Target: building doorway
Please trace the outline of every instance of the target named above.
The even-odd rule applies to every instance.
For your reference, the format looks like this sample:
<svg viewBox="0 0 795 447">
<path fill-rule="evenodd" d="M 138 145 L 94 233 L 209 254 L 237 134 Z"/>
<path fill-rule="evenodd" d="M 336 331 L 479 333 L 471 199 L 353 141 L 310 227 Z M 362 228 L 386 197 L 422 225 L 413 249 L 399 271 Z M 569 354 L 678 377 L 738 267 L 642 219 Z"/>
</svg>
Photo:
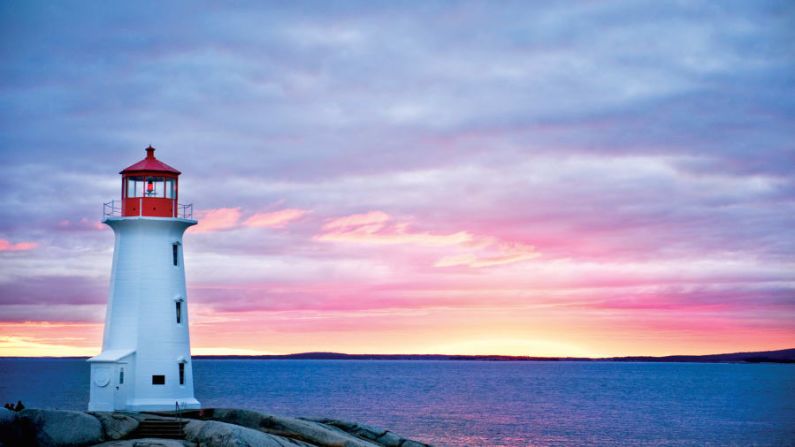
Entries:
<svg viewBox="0 0 795 447">
<path fill-rule="evenodd" d="M 115 372 L 113 382 L 114 380 L 114 410 L 126 410 L 127 391 L 126 393 L 129 379 L 129 371 L 127 363 L 117 363 L 114 369 Z"/>
</svg>

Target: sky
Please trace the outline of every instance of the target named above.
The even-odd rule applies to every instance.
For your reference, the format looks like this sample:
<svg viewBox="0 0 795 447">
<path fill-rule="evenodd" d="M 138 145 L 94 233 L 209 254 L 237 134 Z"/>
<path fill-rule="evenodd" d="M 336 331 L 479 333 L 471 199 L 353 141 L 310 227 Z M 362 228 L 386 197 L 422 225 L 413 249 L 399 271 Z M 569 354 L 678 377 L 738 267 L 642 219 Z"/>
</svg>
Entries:
<svg viewBox="0 0 795 447">
<path fill-rule="evenodd" d="M 697 354 L 795 348 L 795 4 L 789 1 L 373 2 L 57 2 L 1 1 L 0 7 L 0 356 L 96 355 L 100 350 L 114 235 L 101 221 L 102 203 L 119 198 L 121 169 L 143 158 L 146 145 L 156 146 L 158 158 L 181 170 L 180 201 L 193 204 L 199 221 L 184 237 L 193 354 L 255 354 L 307 352 L 488 354 L 573 356 Z"/>
</svg>

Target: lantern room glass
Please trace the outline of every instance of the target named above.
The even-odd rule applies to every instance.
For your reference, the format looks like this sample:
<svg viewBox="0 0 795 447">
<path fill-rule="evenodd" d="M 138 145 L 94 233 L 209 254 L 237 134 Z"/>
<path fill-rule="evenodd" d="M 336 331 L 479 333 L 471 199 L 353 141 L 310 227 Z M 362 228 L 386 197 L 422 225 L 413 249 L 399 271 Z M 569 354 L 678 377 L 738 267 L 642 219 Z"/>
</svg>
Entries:
<svg viewBox="0 0 795 447">
<path fill-rule="evenodd" d="M 164 197 L 164 177 L 146 177 L 146 184 L 145 197 L 149 197 L 160 198 Z"/>
<path fill-rule="evenodd" d="M 175 198 L 174 197 L 175 187 L 175 181 L 174 179 L 166 178 L 165 183 L 165 197 L 171 199 Z"/>
<path fill-rule="evenodd" d="M 126 197 L 131 198 L 144 197 L 145 187 L 145 177 L 141 176 L 132 176 L 127 178 Z"/>
<path fill-rule="evenodd" d="M 166 198 L 173 199 L 175 196 L 175 186 L 176 180 L 171 178 L 148 176 L 131 176 L 127 177 L 126 188 L 126 198 L 133 198 L 147 197 L 158 198 Z"/>
</svg>

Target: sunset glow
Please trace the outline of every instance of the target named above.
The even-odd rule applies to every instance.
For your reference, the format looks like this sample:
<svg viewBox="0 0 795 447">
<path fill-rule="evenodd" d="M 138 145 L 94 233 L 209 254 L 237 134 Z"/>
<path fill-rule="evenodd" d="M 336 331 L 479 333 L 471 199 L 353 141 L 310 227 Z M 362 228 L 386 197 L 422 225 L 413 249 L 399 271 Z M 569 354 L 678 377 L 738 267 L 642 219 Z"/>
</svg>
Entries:
<svg viewBox="0 0 795 447">
<path fill-rule="evenodd" d="M 763 5 L 630 7 L 616 27 L 614 1 L 528 7 L 520 2 L 493 9 L 490 3 L 360 4 L 355 13 L 343 4 L 314 4 L 311 10 L 284 3 L 256 10 L 238 4 L 186 9 L 169 3 L 147 12 L 131 4 L 18 4 L 1 6 L 0 150 L 0 356 L 89 356 L 100 350 L 113 247 L 113 231 L 99 223 L 103 203 L 120 197 L 120 169 L 142 158 L 149 143 L 163 161 L 181 170 L 178 201 L 193 204 L 198 222 L 183 238 L 193 354 L 279 354 L 300 352 L 486 354 L 577 356 L 699 354 L 792 348 L 795 344 L 795 112 L 792 11 Z"/>
</svg>

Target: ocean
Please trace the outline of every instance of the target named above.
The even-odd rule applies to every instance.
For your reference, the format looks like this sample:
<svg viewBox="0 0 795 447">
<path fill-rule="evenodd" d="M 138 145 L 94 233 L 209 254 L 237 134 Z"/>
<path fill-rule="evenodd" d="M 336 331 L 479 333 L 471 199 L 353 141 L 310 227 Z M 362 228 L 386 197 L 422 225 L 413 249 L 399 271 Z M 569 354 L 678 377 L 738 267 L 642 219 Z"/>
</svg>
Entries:
<svg viewBox="0 0 795 447">
<path fill-rule="evenodd" d="M 328 417 L 361 422 L 389 429 L 404 436 L 439 446 L 691 446 L 795 446 L 795 365 L 771 364 L 629 363 L 603 362 L 388 361 L 350 360 L 195 360 L 194 365 L 196 396 L 205 407 L 236 407 L 289 416 Z M 22 400 L 27 407 L 85 410 L 88 402 L 89 367 L 83 359 L 0 359 L 0 402 Z"/>
</svg>

